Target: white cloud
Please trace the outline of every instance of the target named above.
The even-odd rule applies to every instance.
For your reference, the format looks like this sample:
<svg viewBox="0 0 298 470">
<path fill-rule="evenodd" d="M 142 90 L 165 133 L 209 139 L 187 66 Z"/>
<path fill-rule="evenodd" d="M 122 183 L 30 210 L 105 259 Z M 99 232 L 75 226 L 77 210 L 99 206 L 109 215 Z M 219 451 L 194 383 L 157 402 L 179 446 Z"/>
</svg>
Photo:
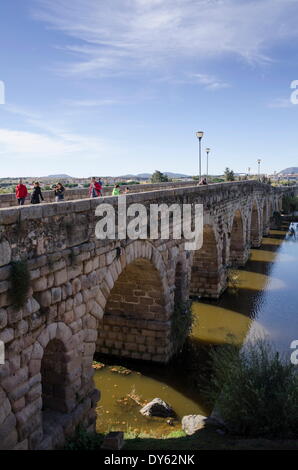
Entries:
<svg viewBox="0 0 298 470">
<path fill-rule="evenodd" d="M 72 0 L 70 8 L 69 0 L 36 0 L 37 8 L 34 12 L 34 17 L 45 22 L 52 27 L 65 32 L 69 36 L 75 39 L 75 43 L 67 45 L 66 49 L 78 55 L 79 59 L 73 63 L 61 65 L 61 71 L 73 74 L 90 75 L 104 75 L 134 72 L 139 69 L 167 67 L 171 63 L 183 60 L 198 61 L 205 58 L 231 54 L 251 62 L 271 60 L 270 51 L 277 42 L 297 37 L 296 19 L 298 11 L 298 0 L 106 0 Z"/>
<path fill-rule="evenodd" d="M 278 98 L 274 100 L 268 104 L 268 107 L 273 108 L 292 108 L 295 106 L 291 101 L 290 97 L 288 98 Z"/>
<path fill-rule="evenodd" d="M 206 89 L 211 90 L 216 90 L 220 89 L 227 88 L 231 85 L 211 75 L 203 74 L 192 74 L 190 78 L 191 78 L 194 83 L 198 83 L 204 86 Z"/>
<path fill-rule="evenodd" d="M 100 156 L 105 148 L 104 143 L 100 139 L 88 136 L 81 136 L 69 133 L 62 133 L 54 135 L 48 135 L 44 133 L 30 132 L 19 130 L 15 130 L 0 128 L 0 154 L 4 155 L 8 159 L 12 158 L 23 159 L 29 158 L 32 159 L 39 157 L 41 161 L 46 158 L 65 158 L 81 154 L 89 157 Z"/>
<path fill-rule="evenodd" d="M 77 107 L 89 108 L 92 107 L 101 107 L 106 106 L 123 104 L 123 102 L 119 100 L 109 99 L 95 100 L 97 99 L 85 99 L 83 100 L 65 100 L 65 104 L 70 106 Z"/>
</svg>

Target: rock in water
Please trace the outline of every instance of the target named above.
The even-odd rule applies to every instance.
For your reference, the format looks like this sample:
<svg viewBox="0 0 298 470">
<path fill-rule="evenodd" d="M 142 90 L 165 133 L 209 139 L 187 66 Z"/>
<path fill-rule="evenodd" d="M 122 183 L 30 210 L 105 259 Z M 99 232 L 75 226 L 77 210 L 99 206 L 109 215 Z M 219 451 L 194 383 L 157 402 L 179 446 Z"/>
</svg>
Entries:
<svg viewBox="0 0 298 470">
<path fill-rule="evenodd" d="M 141 407 L 140 413 L 145 416 L 158 417 L 167 418 L 171 417 L 175 418 L 176 414 L 169 404 L 168 404 L 159 398 L 155 398 L 150 402 L 142 408 Z"/>
<path fill-rule="evenodd" d="M 207 416 L 199 415 L 187 415 L 182 418 L 182 428 L 187 435 L 192 435 L 199 430 L 205 427 L 207 418 L 205 417 Z"/>
</svg>

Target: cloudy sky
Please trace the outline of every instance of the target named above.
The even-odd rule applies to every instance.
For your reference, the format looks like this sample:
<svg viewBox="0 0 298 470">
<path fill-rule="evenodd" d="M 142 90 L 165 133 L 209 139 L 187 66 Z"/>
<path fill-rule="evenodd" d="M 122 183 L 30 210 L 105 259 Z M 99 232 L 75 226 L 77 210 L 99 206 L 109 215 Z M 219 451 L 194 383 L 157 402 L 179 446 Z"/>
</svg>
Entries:
<svg viewBox="0 0 298 470">
<path fill-rule="evenodd" d="M 298 132 L 298 105 L 291 103 L 291 82 L 298 79 L 298 0 L 2 0 L 0 7 L 1 22 L 0 39 L 0 81 L 5 84 L 5 104 L 0 104 L 0 177 L 28 175 L 41 176 L 56 173 L 67 173 L 74 176 L 113 175 L 154 171 L 155 169 L 194 174 L 198 173 L 196 130 L 205 130 L 203 148 L 211 146 L 210 173 L 222 173 L 226 165 L 238 172 L 257 171 L 257 158 L 261 158 L 264 172 L 278 171 L 288 166 L 298 166 L 297 136 Z"/>
</svg>

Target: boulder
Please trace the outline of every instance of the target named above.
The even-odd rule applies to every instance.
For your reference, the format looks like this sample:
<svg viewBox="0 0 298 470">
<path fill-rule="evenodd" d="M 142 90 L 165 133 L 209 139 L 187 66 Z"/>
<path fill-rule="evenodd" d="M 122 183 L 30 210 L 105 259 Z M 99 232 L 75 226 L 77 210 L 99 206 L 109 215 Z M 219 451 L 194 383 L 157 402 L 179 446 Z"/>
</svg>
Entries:
<svg viewBox="0 0 298 470">
<path fill-rule="evenodd" d="M 169 404 L 168 404 L 159 398 L 155 398 L 150 402 L 142 408 L 141 407 L 140 413 L 145 416 L 156 417 L 168 418 L 172 417 L 175 418 L 176 414 Z"/>
<path fill-rule="evenodd" d="M 182 418 L 182 428 L 187 435 L 192 435 L 194 434 L 199 430 L 205 427 L 207 419 L 207 417 L 202 415 L 187 415 Z"/>
</svg>

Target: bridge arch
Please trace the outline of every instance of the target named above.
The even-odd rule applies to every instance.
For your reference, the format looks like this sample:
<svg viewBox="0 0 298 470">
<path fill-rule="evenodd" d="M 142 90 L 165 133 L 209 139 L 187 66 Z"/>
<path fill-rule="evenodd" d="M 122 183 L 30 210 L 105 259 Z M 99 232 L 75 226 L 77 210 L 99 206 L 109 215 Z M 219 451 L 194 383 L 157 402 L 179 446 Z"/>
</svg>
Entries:
<svg viewBox="0 0 298 470">
<path fill-rule="evenodd" d="M 262 237 L 262 233 L 260 220 L 260 216 L 258 206 L 256 201 L 254 201 L 252 206 L 250 218 L 251 221 L 250 226 L 250 238 L 251 246 L 254 247 L 259 247 L 261 243 Z"/>
<path fill-rule="evenodd" d="M 109 285 L 99 291 L 97 298 L 102 304 L 102 317 L 99 321 L 99 334 L 96 349 L 98 353 L 159 362 L 167 362 L 172 354 L 172 347 L 169 320 L 173 311 L 174 295 L 174 286 L 170 290 L 165 264 L 158 250 L 149 243 L 136 241 L 127 247 L 119 260 L 114 260 L 114 268 L 110 267 L 109 272 L 114 274 Z"/>
<path fill-rule="evenodd" d="M 230 257 L 229 264 L 233 266 L 241 266 L 245 264 L 248 258 L 248 248 L 245 235 L 245 225 L 244 218 L 240 209 L 238 208 L 234 213 L 233 218 L 231 223 L 230 236 Z"/>
<path fill-rule="evenodd" d="M 79 409 L 82 399 L 86 398 L 85 391 L 80 396 L 80 389 L 87 385 L 82 374 L 83 343 L 76 338 L 69 326 L 62 322 L 55 322 L 44 328 L 34 344 L 29 362 L 29 371 L 32 382 L 34 377 L 36 392 L 36 404 L 34 414 L 31 418 L 35 420 L 37 437 L 29 446 L 33 449 L 37 448 L 45 449 L 49 448 L 62 447 L 65 442 L 65 434 L 70 431 L 74 432 Z M 93 375 L 92 360 L 89 364 L 90 375 Z"/>
</svg>

